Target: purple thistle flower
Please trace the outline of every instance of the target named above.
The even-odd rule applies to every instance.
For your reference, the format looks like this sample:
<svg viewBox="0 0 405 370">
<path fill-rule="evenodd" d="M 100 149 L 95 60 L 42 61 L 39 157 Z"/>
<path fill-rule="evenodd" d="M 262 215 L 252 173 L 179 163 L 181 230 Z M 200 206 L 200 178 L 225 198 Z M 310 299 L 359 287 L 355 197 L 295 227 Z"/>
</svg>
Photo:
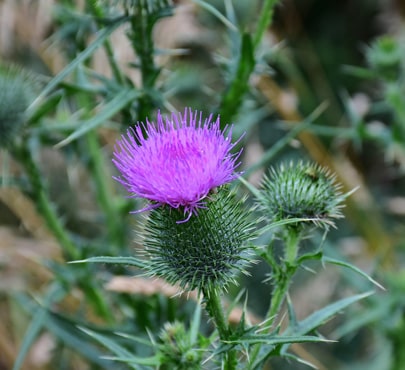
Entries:
<svg viewBox="0 0 405 370">
<path fill-rule="evenodd" d="M 205 199 L 211 190 L 219 186 L 230 182 L 239 176 L 234 169 L 241 163 L 235 163 L 241 152 L 234 154 L 230 152 L 240 139 L 236 143 L 231 144 L 232 128 L 221 131 L 219 115 L 213 123 L 212 114 L 203 121 L 201 112 L 192 112 L 191 108 L 186 108 L 184 113 L 174 113 L 164 119 L 158 111 L 156 125 L 152 122 L 140 123 L 135 127 L 128 130 L 126 135 L 122 135 L 115 148 L 113 162 L 123 176 L 115 178 L 136 198 L 145 198 L 154 203 L 147 207 L 134 213 L 140 212 L 158 207 L 165 204 L 175 208 L 183 207 L 184 212 L 187 216 L 186 221 L 201 208 L 205 208 Z"/>
</svg>

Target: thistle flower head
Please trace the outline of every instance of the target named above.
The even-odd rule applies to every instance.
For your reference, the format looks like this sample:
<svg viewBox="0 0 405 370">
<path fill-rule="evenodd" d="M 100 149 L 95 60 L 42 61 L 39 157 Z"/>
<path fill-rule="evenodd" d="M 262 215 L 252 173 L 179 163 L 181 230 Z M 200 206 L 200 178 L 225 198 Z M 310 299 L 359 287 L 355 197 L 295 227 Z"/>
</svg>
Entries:
<svg viewBox="0 0 405 370">
<path fill-rule="evenodd" d="M 250 211 L 245 209 L 243 200 L 237 199 L 235 192 L 224 186 L 219 188 L 217 193 L 210 195 L 205 208 L 199 211 L 198 217 L 193 217 L 187 222 L 179 223 L 183 216 L 179 210 L 165 206 L 152 210 L 145 226 L 144 241 L 145 248 L 150 257 L 150 274 L 164 277 L 169 283 L 178 284 L 183 288 L 189 290 L 198 289 L 200 292 L 203 288 L 212 287 L 218 287 L 223 289 L 228 283 L 235 282 L 235 278 L 238 272 L 246 273 L 245 267 L 249 261 L 248 257 L 250 248 L 247 243 L 253 236 L 252 230 L 253 226 L 249 218 Z"/>
<path fill-rule="evenodd" d="M 335 177 L 326 170 L 319 166 L 314 164 L 300 162 L 296 164 L 291 163 L 286 165 L 282 165 L 277 169 L 272 169 L 270 175 L 265 178 L 263 185 L 263 197 L 261 201 L 262 207 L 269 216 L 271 220 L 275 222 L 290 219 L 306 219 L 301 223 L 294 223 L 289 226 L 301 228 L 305 223 L 310 222 L 318 226 L 328 227 L 333 224 L 334 219 L 342 217 L 341 210 L 343 201 L 347 195 L 341 193 L 340 189 L 340 185 L 336 183 Z"/>
<path fill-rule="evenodd" d="M 115 149 L 113 162 L 122 175 L 116 178 L 135 198 L 144 198 L 152 202 L 148 207 L 138 212 L 158 207 L 165 204 L 173 208 L 180 208 L 190 218 L 191 214 L 197 214 L 197 209 L 205 207 L 207 197 L 211 190 L 235 179 L 238 175 L 234 170 L 238 166 L 237 159 L 240 153 L 230 154 L 236 143 L 231 144 L 231 137 L 232 129 L 221 130 L 219 116 L 214 122 L 212 115 L 203 120 L 202 113 L 194 112 L 190 109 L 186 109 L 183 113 L 173 113 L 168 117 L 163 118 L 158 112 L 156 124 L 147 120 L 146 124 L 142 123 L 131 129 L 119 140 Z"/>
</svg>

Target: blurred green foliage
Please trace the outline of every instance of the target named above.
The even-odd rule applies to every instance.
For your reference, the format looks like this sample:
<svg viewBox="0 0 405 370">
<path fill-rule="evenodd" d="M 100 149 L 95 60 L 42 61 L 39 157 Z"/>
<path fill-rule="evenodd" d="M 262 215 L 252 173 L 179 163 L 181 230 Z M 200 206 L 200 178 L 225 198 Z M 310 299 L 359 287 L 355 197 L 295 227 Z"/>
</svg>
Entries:
<svg viewBox="0 0 405 370">
<path fill-rule="evenodd" d="M 355 1 L 283 1 L 274 8 L 274 20 L 270 30 L 274 1 L 249 1 L 89 0 L 85 1 L 63 0 L 53 6 L 48 42 L 57 48 L 63 67 L 54 71 L 39 54 L 30 60 L 17 47 L 11 59 L 38 74 L 25 91 L 12 88 L 25 102 L 10 112 L 19 134 L 8 137 L 1 114 L 11 106 L 0 101 L 0 144 L 7 140 L 8 151 L 2 150 L 2 158 L 10 157 L 19 162 L 22 171 L 15 173 L 2 165 L 0 184 L 17 186 L 34 202 L 62 250 L 63 258 L 60 262 L 43 255 L 43 262 L 52 273 L 51 281 L 36 291 L 8 291 L 1 293 L 31 321 L 24 330 L 15 330 L 19 349 L 13 369 L 21 368 L 30 348 L 43 333 L 51 333 L 55 342 L 46 369 L 111 369 L 111 357 L 124 358 L 142 354 L 136 361 L 114 365 L 115 369 L 167 366 L 171 359 L 154 355 L 169 353 L 167 347 L 181 345 L 185 352 L 192 352 L 185 364 L 200 364 L 201 358 L 192 349 L 194 344 L 206 351 L 214 334 L 194 302 L 174 299 L 162 289 L 146 297 L 143 291 L 106 292 L 104 284 L 119 275 L 129 279 L 144 267 L 136 259 L 131 267 L 109 257 L 133 255 L 133 240 L 140 228 L 137 218 L 127 214 L 138 205 L 123 196 L 113 183 L 110 156 L 115 138 L 130 125 L 153 116 L 156 109 L 169 110 L 186 106 L 221 114 L 223 125 L 235 122 L 235 136 L 246 131 L 244 160 L 247 177 L 282 160 L 308 157 L 334 171 L 347 190 L 360 184 L 360 189 L 350 198 L 345 212 L 348 221 L 339 221 L 329 243 L 314 233 L 331 258 L 350 260 L 357 255 L 359 264 L 368 260 L 367 268 L 387 289 L 352 306 L 348 312 L 322 329 L 327 338 L 340 338 L 339 344 L 319 344 L 300 347 L 309 362 L 314 359 L 305 350 L 314 353 L 320 369 L 376 369 L 399 370 L 404 368 L 404 265 L 405 71 L 404 33 L 397 24 L 403 23 L 402 2 Z M 308 325 L 302 335 L 315 330 L 322 321 L 353 302 L 345 301 L 346 291 L 362 292 L 370 289 L 370 282 L 345 269 L 341 274 L 325 279 L 328 303 L 340 299 L 341 306 L 327 306 L 328 312 L 295 323 Z M 242 282 L 250 290 L 247 302 L 249 312 L 264 316 L 274 286 L 263 281 L 271 270 L 262 263 L 252 269 L 252 277 Z M 61 180 L 52 193 L 57 174 L 46 175 L 47 162 L 42 160 L 43 150 L 56 148 L 62 158 L 65 177 L 84 176 L 78 186 Z M 165 36 L 174 35 L 175 42 L 162 47 L 156 45 L 161 25 L 188 7 L 193 9 L 188 15 L 195 23 L 181 35 L 174 32 L 190 19 L 181 18 L 164 31 Z M 281 345 L 280 338 L 258 336 L 244 327 L 238 327 L 241 338 L 286 351 L 288 344 Z M 298 300 L 302 291 L 312 302 L 315 292 L 310 280 L 298 272 L 291 290 L 292 300 Z M 276 359 L 266 364 L 267 368 L 302 369 L 299 363 Z M 87 259 L 105 255 L 105 264 L 65 264 L 70 260 Z M 315 268 L 319 277 L 324 273 L 311 263 L 320 257 L 308 247 L 308 268 Z M 185 324 L 173 324 L 173 343 L 163 341 L 175 319 Z M 118 50 L 131 51 L 129 63 L 121 62 Z M 288 318 L 294 324 L 295 313 L 289 304 Z M 117 43 L 114 37 L 123 29 L 126 36 Z M 72 307 L 67 302 L 78 295 L 80 302 Z M 276 240 L 271 246 L 280 254 L 280 243 Z M 24 126 L 15 119 L 24 111 Z M 104 57 L 104 69 L 95 66 Z M 342 247 L 345 241 L 353 241 L 346 250 Z M 256 145 L 260 147 L 259 154 L 251 154 Z M 7 74 L 1 69 L 0 83 Z M 62 203 L 61 196 L 67 194 L 69 199 Z M 162 333 L 150 340 L 150 333 Z M 32 96 L 30 88 L 41 91 Z M 273 307 L 280 308 L 281 302 L 274 302 Z M 207 336 L 197 336 L 197 329 Z M 266 246 L 270 240 L 260 240 Z"/>
</svg>

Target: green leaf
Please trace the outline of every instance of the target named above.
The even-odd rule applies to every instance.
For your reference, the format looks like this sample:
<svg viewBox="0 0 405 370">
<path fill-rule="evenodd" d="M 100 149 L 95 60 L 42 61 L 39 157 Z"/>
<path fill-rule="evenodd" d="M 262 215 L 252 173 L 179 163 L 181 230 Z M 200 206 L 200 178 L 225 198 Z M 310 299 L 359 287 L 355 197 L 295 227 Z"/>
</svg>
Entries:
<svg viewBox="0 0 405 370">
<path fill-rule="evenodd" d="M 107 356 L 103 356 L 104 359 L 131 364 L 136 364 L 150 366 L 159 366 L 161 362 L 159 357 L 158 355 L 147 357 L 142 358 L 137 356 L 131 355 L 131 357 L 121 357 Z"/>
<path fill-rule="evenodd" d="M 94 339 L 118 356 L 118 358 L 135 359 L 135 357 L 125 348 L 121 346 L 111 339 L 106 336 L 99 334 L 94 331 L 81 327 L 79 329 Z M 139 369 L 135 365 L 128 361 L 124 361 L 133 369 Z"/>
<path fill-rule="evenodd" d="M 322 309 L 315 312 L 297 324 L 292 327 L 288 327 L 284 334 L 291 335 L 304 335 L 314 330 L 329 320 L 335 315 L 342 310 L 352 304 L 369 296 L 375 292 L 367 292 L 360 294 L 356 295 L 342 299 L 327 306 Z"/>
<path fill-rule="evenodd" d="M 198 304 L 195 307 L 195 311 L 192 318 L 189 332 L 190 340 L 190 344 L 193 345 L 198 342 L 197 341 L 200 328 L 201 316 L 201 306 L 202 305 Z"/>
<path fill-rule="evenodd" d="M 67 262 L 72 264 L 77 263 L 96 263 L 115 264 L 119 264 L 131 266 L 134 266 L 142 269 L 147 267 L 148 266 L 146 262 L 137 258 L 133 257 L 120 257 L 102 256 L 99 256 L 95 257 L 91 257 L 86 259 Z"/>
<path fill-rule="evenodd" d="M 104 41 L 109 37 L 111 33 L 115 31 L 120 25 L 126 21 L 126 19 L 122 18 L 100 31 L 98 36 L 87 48 L 77 55 L 77 57 L 71 62 L 61 71 L 57 75 L 51 79 L 47 85 L 35 100 L 32 105 L 36 104 L 40 101 L 60 83 L 66 77 L 78 66 L 92 55 L 99 47 L 103 45 Z"/>
<path fill-rule="evenodd" d="M 326 223 L 327 221 L 316 218 L 286 218 L 288 219 L 284 219 L 274 222 L 272 222 L 265 226 L 261 229 L 262 232 L 269 231 L 277 228 L 283 226 L 290 224 L 294 224 L 302 222 L 310 222 L 314 223 L 320 221 Z"/>
<path fill-rule="evenodd" d="M 263 35 L 269 27 L 272 21 L 275 6 L 278 2 L 278 0 L 264 0 L 263 3 L 259 18 L 257 23 L 257 27 L 253 38 L 254 42 L 254 46 L 257 47 L 262 39 Z"/>
<path fill-rule="evenodd" d="M 59 103 L 63 97 L 63 93 L 62 91 L 58 91 L 53 94 L 38 107 L 36 109 L 32 108 L 32 109 L 33 110 L 28 112 L 29 116 L 28 119 L 31 124 L 35 124 L 36 123 L 50 112 L 55 109 L 55 108 Z"/>
<path fill-rule="evenodd" d="M 116 335 L 124 338 L 144 345 L 147 346 L 153 347 L 155 343 L 154 344 L 151 338 L 153 337 L 151 336 L 148 340 L 143 338 L 132 335 L 127 333 L 119 332 L 114 332 Z"/>
<path fill-rule="evenodd" d="M 34 313 L 30 324 L 24 336 L 20 349 L 13 367 L 13 370 L 19 370 L 23 364 L 23 362 L 29 350 L 45 325 L 47 321 L 48 317 L 47 311 L 44 307 L 37 306 L 33 311 Z M 48 292 L 45 297 L 43 303 L 45 307 L 46 307 L 52 303 L 61 299 L 63 295 L 63 289 L 57 284 L 55 284 L 50 287 Z M 25 307 L 25 304 L 22 306 Z"/>
<path fill-rule="evenodd" d="M 258 161 L 251 166 L 243 173 L 243 177 L 247 177 L 252 173 L 263 167 L 267 166 L 268 163 L 288 145 L 291 141 L 293 139 L 297 136 L 303 131 L 310 127 L 310 122 L 303 122 L 303 123 L 295 125 L 283 138 L 279 140 L 269 149 L 264 153 Z"/>
<path fill-rule="evenodd" d="M 215 17 L 219 20 L 227 27 L 231 30 L 233 31 L 237 31 L 238 30 L 236 26 L 231 22 L 221 13 L 212 5 L 205 1 L 199 0 L 193 0 L 191 1 L 200 6 L 209 12 Z"/>
<path fill-rule="evenodd" d="M 25 333 L 24 338 L 22 343 L 16 360 L 13 367 L 13 370 L 17 370 L 20 369 L 27 354 L 29 350 L 39 335 L 47 319 L 47 311 L 39 307 L 35 312 L 32 318 L 30 325 Z"/>
<path fill-rule="evenodd" d="M 279 140 L 269 149 L 262 155 L 259 161 L 255 163 L 251 166 L 243 173 L 243 177 L 246 177 L 257 170 L 268 165 L 274 157 L 278 154 L 297 136 L 303 131 L 311 128 L 314 121 L 325 111 L 327 107 L 327 103 L 323 102 L 309 115 L 301 122 L 297 122 L 285 136 Z"/>
<path fill-rule="evenodd" d="M 24 310 L 30 314 L 34 313 L 30 327 L 25 336 L 19 355 L 14 365 L 13 370 L 19 369 L 22 363 L 19 359 L 35 340 L 34 329 L 37 329 L 37 334 L 42 330 L 47 330 L 61 341 L 65 345 L 71 348 L 80 354 L 89 361 L 100 366 L 107 370 L 109 367 L 105 360 L 101 359 L 102 353 L 95 346 L 90 344 L 85 336 L 78 330 L 74 321 L 57 314 L 50 312 L 47 308 L 51 302 L 43 301 L 44 307 L 39 306 L 36 302 L 23 295 L 17 297 Z M 62 293 L 59 286 L 57 293 Z"/>
<path fill-rule="evenodd" d="M 242 35 L 240 55 L 236 72 L 230 85 L 224 94 L 220 105 L 219 112 L 221 116 L 221 121 L 225 124 L 231 122 L 232 118 L 240 108 L 243 96 L 248 89 L 248 81 L 255 65 L 254 50 L 251 37 L 248 33 Z"/>
<path fill-rule="evenodd" d="M 233 340 L 224 341 L 224 343 L 233 344 L 250 344 L 248 345 L 261 344 L 273 346 L 283 344 L 301 343 L 310 342 L 331 342 L 331 341 L 321 337 L 316 336 L 300 335 L 291 335 L 258 334 L 251 334 L 249 335 L 245 335 L 240 338 Z"/>
<path fill-rule="evenodd" d="M 255 187 L 242 177 L 241 176 L 237 178 L 258 200 L 265 201 L 265 197 L 263 196 L 261 191 Z"/>
<path fill-rule="evenodd" d="M 366 68 L 348 65 L 343 65 L 342 67 L 343 73 L 347 74 L 360 79 L 373 80 L 377 78 L 378 77 L 377 73 L 369 68 Z"/>
<path fill-rule="evenodd" d="M 86 336 L 78 330 L 76 322 L 68 319 L 60 315 L 48 313 L 48 320 L 46 324 L 46 328 L 62 342 L 76 352 L 92 363 L 100 366 L 104 369 L 111 369 L 110 364 L 105 360 L 102 357 L 104 353 L 98 349 L 95 345 L 91 344 Z"/>
<path fill-rule="evenodd" d="M 310 362 L 307 361 L 297 356 L 290 353 L 285 353 L 283 356 L 284 358 L 291 359 L 307 366 L 317 370 L 318 368 L 318 367 Z"/>
<path fill-rule="evenodd" d="M 318 260 L 322 259 L 323 253 L 322 251 L 317 251 L 315 252 L 307 253 L 302 255 L 298 257 L 296 263 L 297 265 L 301 265 L 304 261 L 313 260 Z"/>
<path fill-rule="evenodd" d="M 381 289 L 385 291 L 386 289 L 380 284 L 366 273 L 355 266 L 349 263 L 329 257 L 323 256 L 322 258 L 322 262 L 324 262 L 329 263 L 348 268 L 355 272 L 359 274 Z"/>
<path fill-rule="evenodd" d="M 119 112 L 123 108 L 132 101 L 139 95 L 139 92 L 134 90 L 124 89 L 115 98 L 110 101 L 93 117 L 91 119 L 80 122 L 80 127 L 70 135 L 55 146 L 57 148 L 64 146 L 100 125 Z"/>
<path fill-rule="evenodd" d="M 384 318 L 389 317 L 395 309 L 399 306 L 397 301 L 391 296 L 381 300 L 381 297 L 376 297 L 378 301 L 377 306 L 373 307 L 367 307 L 367 310 L 362 310 L 354 314 L 350 315 L 350 319 L 346 321 L 332 332 L 331 337 L 337 340 L 346 335 L 352 333 L 361 328 L 371 324 L 380 322 Z"/>
</svg>

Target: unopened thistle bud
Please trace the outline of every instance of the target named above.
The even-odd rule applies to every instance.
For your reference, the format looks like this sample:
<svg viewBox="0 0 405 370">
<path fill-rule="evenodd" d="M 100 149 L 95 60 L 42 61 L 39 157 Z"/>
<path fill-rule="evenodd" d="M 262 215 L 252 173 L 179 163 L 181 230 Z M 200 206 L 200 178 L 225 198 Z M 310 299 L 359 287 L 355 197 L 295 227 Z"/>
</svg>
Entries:
<svg viewBox="0 0 405 370">
<path fill-rule="evenodd" d="M 32 101 L 33 95 L 33 84 L 27 73 L 17 68 L 11 67 L 4 67 L 0 66 L 0 147 L 5 147 L 11 145 L 13 140 L 21 129 L 26 120 L 26 111 Z"/>
<path fill-rule="evenodd" d="M 272 169 L 270 175 L 266 177 L 263 183 L 263 197 L 261 205 L 265 212 L 273 222 L 277 222 L 290 219 L 302 219 L 302 221 L 297 221 L 287 226 L 300 229 L 309 223 L 315 224 L 316 226 L 327 227 L 334 224 L 334 219 L 341 218 L 342 201 L 347 197 L 340 190 L 341 186 L 337 184 L 334 176 L 318 165 L 314 164 L 299 162 L 298 164 L 291 163 L 286 165 L 282 165 L 277 169 Z"/>
<path fill-rule="evenodd" d="M 390 81 L 395 80 L 399 77 L 402 63 L 403 65 L 404 58 L 404 49 L 396 39 L 391 36 L 385 35 L 374 41 L 370 48 L 368 48 L 366 56 L 370 66 L 376 70 L 383 78 Z"/>
<path fill-rule="evenodd" d="M 201 343 L 192 343 L 190 336 L 183 324 L 179 322 L 167 323 L 159 336 L 158 346 L 159 350 L 158 354 L 161 364 L 159 369 L 166 370 L 176 369 L 181 370 L 197 370 L 202 368 L 203 352 L 199 349 L 204 345 Z M 198 349 L 194 348 L 195 345 Z"/>
</svg>

